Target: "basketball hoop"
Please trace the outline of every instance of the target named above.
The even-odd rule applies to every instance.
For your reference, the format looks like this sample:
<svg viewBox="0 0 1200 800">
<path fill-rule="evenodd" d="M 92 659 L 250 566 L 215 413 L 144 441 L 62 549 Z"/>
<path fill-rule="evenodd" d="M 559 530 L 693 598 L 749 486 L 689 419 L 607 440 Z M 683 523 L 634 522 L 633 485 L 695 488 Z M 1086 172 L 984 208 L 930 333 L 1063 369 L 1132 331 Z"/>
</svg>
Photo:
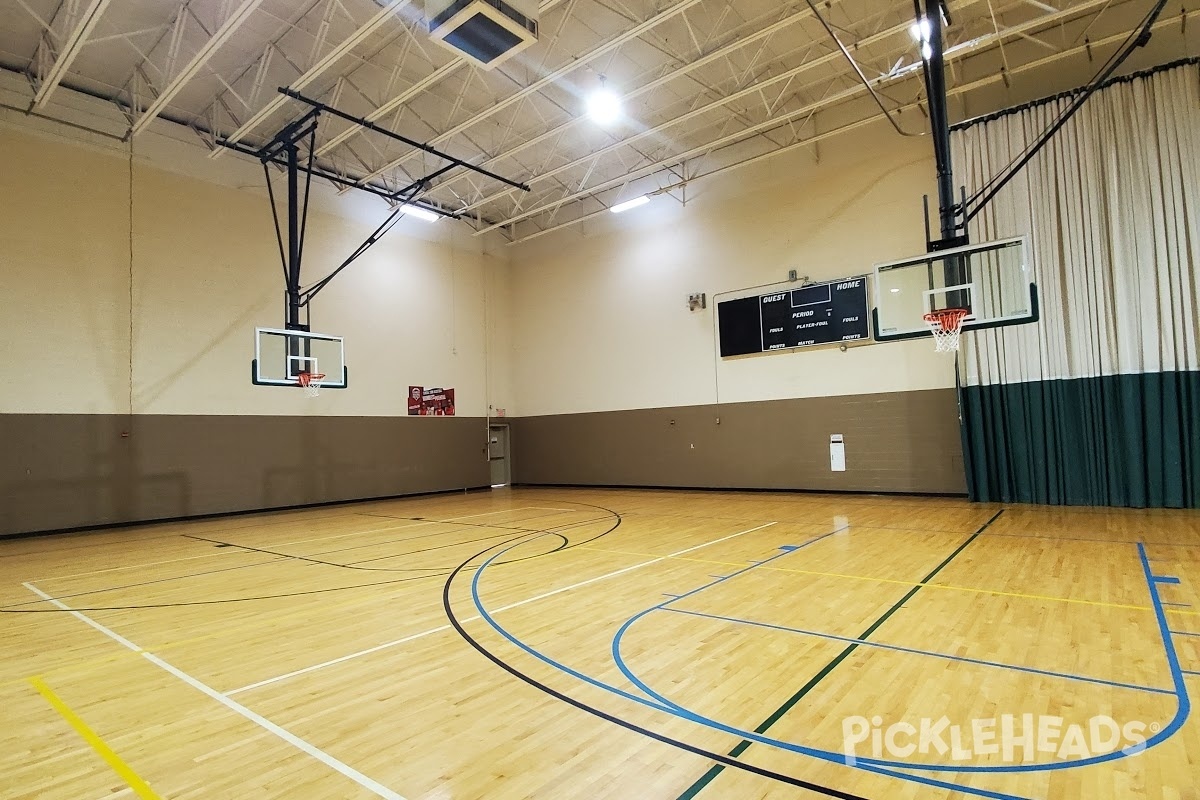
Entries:
<svg viewBox="0 0 1200 800">
<path fill-rule="evenodd" d="M 320 395 L 321 382 L 326 376 L 322 373 L 299 372 L 298 377 L 298 385 L 305 389 L 306 393 L 309 397 L 316 397 Z"/>
<path fill-rule="evenodd" d="M 950 308 L 932 311 L 924 315 L 923 319 L 929 326 L 935 340 L 935 352 L 957 352 L 959 348 L 961 328 L 963 322 L 971 313 L 969 309 L 961 308 Z"/>
</svg>

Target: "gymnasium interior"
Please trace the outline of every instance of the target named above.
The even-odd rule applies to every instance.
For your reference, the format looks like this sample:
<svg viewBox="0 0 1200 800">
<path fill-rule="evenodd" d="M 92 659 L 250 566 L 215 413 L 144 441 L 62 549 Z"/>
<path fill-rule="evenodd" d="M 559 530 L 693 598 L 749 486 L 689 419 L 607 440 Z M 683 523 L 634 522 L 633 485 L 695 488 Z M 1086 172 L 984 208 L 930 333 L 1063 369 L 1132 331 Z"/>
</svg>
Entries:
<svg viewBox="0 0 1200 800">
<path fill-rule="evenodd" d="M 0 0 L 0 798 L 46 799 L 725 800 L 1200 800 L 1200 728 L 1189 701 L 1200 682 L 1200 14 L 1190 0 L 57 0 Z"/>
</svg>

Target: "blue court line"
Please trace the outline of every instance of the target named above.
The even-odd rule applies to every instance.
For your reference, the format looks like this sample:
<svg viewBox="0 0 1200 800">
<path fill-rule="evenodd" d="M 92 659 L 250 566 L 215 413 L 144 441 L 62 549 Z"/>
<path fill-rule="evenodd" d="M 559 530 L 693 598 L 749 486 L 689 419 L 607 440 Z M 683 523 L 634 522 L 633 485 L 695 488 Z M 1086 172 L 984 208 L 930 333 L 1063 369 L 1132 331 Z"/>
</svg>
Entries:
<svg viewBox="0 0 1200 800">
<path fill-rule="evenodd" d="M 483 562 L 473 575 L 470 586 L 473 603 L 481 618 L 510 643 L 537 659 L 586 683 L 605 690 L 644 706 L 676 715 L 671 709 L 643 697 L 605 683 L 565 665 L 545 655 L 518 639 L 497 622 L 485 608 L 479 594 L 479 582 L 482 575 L 496 560 L 508 552 L 533 540 L 531 539 L 516 543 L 500 550 Z M 846 530 L 847 525 L 843 527 L 816 537 L 798 546 L 804 547 Z M 672 602 L 676 599 L 712 586 L 722 582 L 718 580 L 683 595 L 676 596 L 665 602 Z M 782 552 L 759 563 L 764 564 L 788 554 Z M 755 568 L 756 564 L 734 573 L 734 575 Z"/>
<path fill-rule="evenodd" d="M 731 732 L 742 737 L 808 755 L 827 762 L 847 765 L 850 759 L 844 754 L 783 742 L 736 729 L 713 720 L 709 720 L 673 704 L 662 705 L 590 677 L 552 659 L 522 642 L 497 623 L 487 611 L 479 594 L 479 581 L 482 574 L 494 562 L 522 542 L 503 549 L 487 559 L 476 571 L 471 582 L 472 601 L 483 620 L 509 642 L 533 657 L 587 683 L 646 707 L 662 711 L 703 726 Z M 933 767 L 908 763 L 889 763 L 880 759 L 856 758 L 851 766 L 872 772 L 941 788 L 948 788 L 1000 800 L 1020 800 L 1013 796 L 962 785 L 951 784 L 934 778 L 892 771 L 889 766 L 904 770 L 935 770 L 960 772 L 1033 771 L 1057 770 L 1106 762 L 1126 757 L 1125 752 L 1115 752 L 1073 762 L 1061 762 L 1042 765 L 1020 765 L 1007 769 L 965 765 Z M 1177 711 L 1172 721 L 1142 745 L 1138 752 L 1154 747 L 1175 733 L 1186 720 L 1190 711 L 1190 702 L 1161 603 L 1145 555 L 1144 547 L 1139 544 L 1139 551 L 1173 679 L 1176 685 Z M 806 542 L 803 547 L 846 529 L 842 528 Z M 680 596 L 690 596 L 717 584 L 713 582 Z M 729 577 L 751 570 L 758 565 L 751 565 Z M 787 553 L 759 562 L 765 564 Z M 631 617 L 623 628 L 635 619 Z M 649 613 L 653 608 L 636 616 Z"/>
<path fill-rule="evenodd" d="M 882 643 L 870 640 L 848 637 L 744 619 L 710 614 L 675 608 L 663 608 L 664 611 L 777 630 L 848 643 L 856 643 L 864 646 L 973 664 L 1109 686 L 1153 693 L 1173 695 L 1173 690 L 1126 683 L 1098 678 L 972 658 Z"/>
<path fill-rule="evenodd" d="M 1155 576 L 1154 580 L 1158 583 L 1165 584 L 1173 584 L 1177 585 L 1181 583 L 1179 577 L 1169 576 Z"/>
<path fill-rule="evenodd" d="M 737 728 L 703 716 L 678 704 L 656 691 L 630 670 L 620 653 L 620 642 L 631 625 L 654 611 L 664 609 L 672 600 L 649 608 L 632 616 L 618 630 L 614 637 L 612 647 L 613 658 L 623 675 L 654 700 L 672 709 L 681 716 L 711 728 L 740 736 L 745 739 L 835 762 L 848 763 L 845 755 L 780 740 Z M 1093 765 L 1126 758 L 1129 754 L 1119 750 L 1073 761 L 1063 761 L 1040 764 L 996 765 L 952 765 L 918 764 L 865 757 L 855 757 L 853 767 L 861 764 L 897 769 L 936 772 L 980 773 L 1044 772 Z M 1185 721 L 1190 711 L 1190 704 L 1153 576 L 1145 557 L 1144 547 L 1139 544 L 1139 550 L 1156 615 L 1158 619 L 1178 702 L 1176 714 L 1172 721 L 1142 744 L 1138 752 L 1157 745 L 1174 734 Z M 693 595 L 709 587 L 705 586 L 683 595 L 679 599 Z M 748 567 L 733 574 L 739 574 L 755 567 Z M 966 792 L 968 787 L 958 787 Z M 920 780 L 916 775 L 911 780 Z"/>
</svg>

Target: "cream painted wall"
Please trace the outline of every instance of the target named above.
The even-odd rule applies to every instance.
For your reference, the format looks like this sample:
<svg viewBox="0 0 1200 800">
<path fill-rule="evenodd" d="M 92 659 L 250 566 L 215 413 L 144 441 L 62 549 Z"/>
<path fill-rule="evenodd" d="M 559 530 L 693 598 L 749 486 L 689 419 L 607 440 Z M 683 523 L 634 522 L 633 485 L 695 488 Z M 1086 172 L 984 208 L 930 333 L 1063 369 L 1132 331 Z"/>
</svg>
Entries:
<svg viewBox="0 0 1200 800">
<path fill-rule="evenodd" d="M 934 354 L 929 340 L 856 346 L 843 353 L 833 346 L 720 360 L 716 355 L 714 319 L 717 300 L 758 292 L 734 291 L 785 279 L 790 268 L 817 281 L 870 273 L 874 264 L 925 251 L 921 195 L 933 191 L 934 166 L 927 138 L 905 140 L 877 124 L 821 146 L 819 162 L 809 151 L 790 154 L 693 184 L 685 207 L 665 195 L 626 215 L 608 216 L 513 246 L 515 392 L 521 415 L 534 415 L 953 387 L 954 361 Z M 707 292 L 709 301 L 706 311 L 688 312 L 685 298 L 692 292 Z"/>
<path fill-rule="evenodd" d="M 460 416 L 484 416 L 489 404 L 513 407 L 504 379 L 508 376 L 506 250 L 471 236 L 464 226 L 445 220 L 432 224 L 407 219 L 322 292 L 313 304 L 313 329 L 345 336 L 351 388 L 310 400 L 295 390 L 250 384 L 254 326 L 281 327 L 283 279 L 261 175 L 239 188 L 229 185 L 242 166 L 231 157 L 212 167 L 217 183 L 162 170 L 163 152 L 133 158 L 132 227 L 130 212 L 130 161 L 105 143 L 80 146 L 54 133 L 0 125 L 0 147 L 6 167 L 0 171 L 0 252 L 5 289 L 0 294 L 1 382 L 0 413 L 405 415 L 408 384 L 455 387 Z M 326 192 L 311 215 L 305 255 L 305 282 L 321 277 L 357 246 L 386 214 L 385 205 L 349 196 L 340 216 L 327 212 L 339 202 Z M 501 340 L 487 364 L 488 336 Z M 132 333 L 132 394 L 129 377 Z M 203 170 L 192 160 L 188 172 Z"/>
</svg>

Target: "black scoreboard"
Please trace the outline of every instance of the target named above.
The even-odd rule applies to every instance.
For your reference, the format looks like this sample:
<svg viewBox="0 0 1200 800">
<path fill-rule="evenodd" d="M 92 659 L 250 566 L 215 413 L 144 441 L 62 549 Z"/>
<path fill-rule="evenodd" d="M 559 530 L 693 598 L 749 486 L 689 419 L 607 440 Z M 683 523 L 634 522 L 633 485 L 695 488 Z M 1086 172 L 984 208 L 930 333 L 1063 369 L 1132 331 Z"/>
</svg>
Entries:
<svg viewBox="0 0 1200 800">
<path fill-rule="evenodd" d="M 774 350 L 835 343 L 869 338 L 867 284 L 865 276 L 843 280 L 809 285 L 793 289 L 718 303 L 718 319 L 721 357 L 725 357 Z"/>
</svg>

